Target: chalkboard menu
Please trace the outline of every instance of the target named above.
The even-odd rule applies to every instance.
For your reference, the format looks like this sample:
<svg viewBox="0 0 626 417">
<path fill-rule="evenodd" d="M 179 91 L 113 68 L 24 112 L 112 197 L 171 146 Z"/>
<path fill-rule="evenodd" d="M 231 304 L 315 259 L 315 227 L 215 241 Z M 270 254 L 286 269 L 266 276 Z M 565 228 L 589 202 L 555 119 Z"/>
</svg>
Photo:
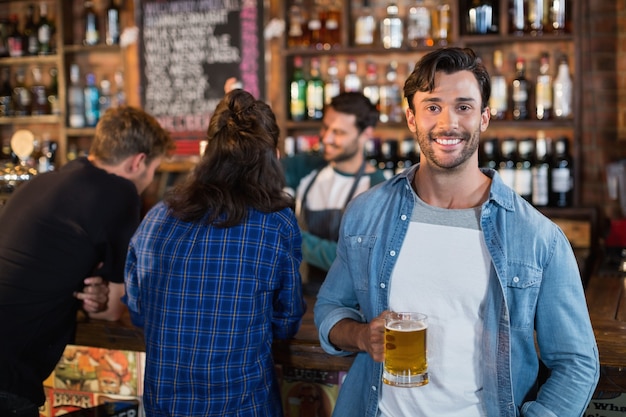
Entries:
<svg viewBox="0 0 626 417">
<path fill-rule="evenodd" d="M 177 140 L 177 154 L 199 154 L 199 140 L 204 139 L 210 118 L 217 104 L 224 95 L 224 83 L 230 77 L 238 77 L 245 89 L 258 98 L 264 97 L 264 74 L 262 24 L 263 20 L 263 2 L 254 0 L 142 0 L 138 20 L 141 33 L 141 95 L 144 109 L 155 117 Z"/>
</svg>

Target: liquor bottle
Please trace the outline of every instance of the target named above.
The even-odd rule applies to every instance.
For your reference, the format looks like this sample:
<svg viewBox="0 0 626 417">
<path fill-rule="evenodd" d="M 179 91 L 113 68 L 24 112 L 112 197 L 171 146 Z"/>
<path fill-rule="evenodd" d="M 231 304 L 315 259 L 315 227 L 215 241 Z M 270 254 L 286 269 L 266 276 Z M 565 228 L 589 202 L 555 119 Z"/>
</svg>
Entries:
<svg viewBox="0 0 626 417">
<path fill-rule="evenodd" d="M 330 1 L 326 8 L 322 10 L 323 14 L 323 37 L 324 49 L 328 50 L 341 44 L 341 24 L 342 20 L 341 5 L 337 0 Z"/>
<path fill-rule="evenodd" d="M 450 5 L 446 0 L 442 0 L 437 6 L 432 9 L 432 28 L 433 40 L 435 45 L 444 46 L 448 44 L 451 31 L 451 15 L 450 17 L 451 10 Z"/>
<path fill-rule="evenodd" d="M 390 178 L 396 174 L 398 155 L 398 140 L 391 138 L 384 140 L 381 144 L 381 157 L 378 164 L 378 168 L 382 171 L 386 179 Z"/>
<path fill-rule="evenodd" d="M 298 56 L 294 58 L 294 68 L 290 84 L 290 118 L 295 121 L 301 121 L 306 119 L 306 81 L 304 77 L 303 62 L 302 57 Z"/>
<path fill-rule="evenodd" d="M 341 90 L 341 81 L 338 76 L 339 72 L 336 58 L 332 57 L 329 60 L 327 71 L 328 76 L 325 81 L 324 88 L 324 92 L 325 104 L 329 104 L 332 98 L 340 94 Z"/>
<path fill-rule="evenodd" d="M 569 13 L 569 6 L 566 0 L 551 0 L 549 10 L 549 19 L 552 31 L 556 34 L 566 33 L 566 28 L 567 20 L 566 22 L 567 13 Z"/>
<path fill-rule="evenodd" d="M 515 190 L 521 197 L 530 202 L 532 199 L 532 167 L 534 147 L 534 140 L 532 139 L 525 139 L 518 141 L 518 148 L 516 165 L 515 178 L 514 182 L 515 186 Z"/>
<path fill-rule="evenodd" d="M 368 164 L 372 166 L 377 168 L 378 164 L 382 157 L 381 154 L 381 140 L 377 137 L 373 137 L 366 141 L 364 146 L 365 158 Z"/>
<path fill-rule="evenodd" d="M 552 116 L 552 78 L 549 72 L 549 55 L 543 52 L 540 58 L 539 72 L 535 86 L 536 110 L 536 118 L 539 120 L 549 120 Z"/>
<path fill-rule="evenodd" d="M 545 132 L 541 130 L 537 132 L 537 136 L 535 142 L 535 159 L 532 168 L 532 204 L 538 207 L 543 207 L 549 205 L 550 181 L 550 161 L 548 151 L 548 144 L 545 136 Z"/>
<path fill-rule="evenodd" d="M 310 68 L 309 75 L 306 86 L 306 101 L 307 115 L 310 120 L 321 120 L 323 116 L 323 110 L 325 101 L 324 98 L 324 83 L 320 74 L 320 62 L 318 57 L 312 57 L 310 63 Z"/>
<path fill-rule="evenodd" d="M 94 8 L 93 1 L 89 0 L 86 0 L 84 4 L 84 20 L 85 28 L 84 39 L 83 41 L 85 45 L 92 46 L 98 44 L 99 40 L 98 17 Z"/>
<path fill-rule="evenodd" d="M 525 60 L 522 58 L 518 58 L 516 62 L 516 75 L 512 85 L 513 117 L 514 120 L 524 120 L 528 118 L 529 85 L 525 75 Z"/>
<path fill-rule="evenodd" d="M 112 106 L 121 106 L 126 105 L 126 97 L 124 85 L 124 80 L 123 71 L 119 70 L 115 72 L 114 77 L 116 88 L 116 90 L 113 101 Z"/>
<path fill-rule="evenodd" d="M 111 82 L 107 79 L 102 79 L 100 83 L 99 111 L 101 117 L 112 105 Z"/>
<path fill-rule="evenodd" d="M 120 40 L 121 29 L 120 18 L 120 9 L 116 3 L 116 0 L 109 0 L 109 3 L 106 9 L 105 14 L 105 43 L 108 45 L 118 45 Z"/>
<path fill-rule="evenodd" d="M 380 99 L 380 88 L 378 78 L 378 67 L 375 62 L 369 61 L 367 63 L 365 80 L 363 88 L 363 94 L 370 99 L 370 102 L 374 105 L 378 107 Z"/>
<path fill-rule="evenodd" d="M 501 141 L 501 158 L 498 164 L 498 172 L 502 179 L 505 185 L 509 186 L 510 188 L 515 189 L 516 158 L 516 148 L 517 146 L 516 139 L 512 138 L 507 138 Z"/>
<path fill-rule="evenodd" d="M 569 118 L 572 114 L 572 80 L 570 74 L 567 56 L 562 56 L 559 60 L 558 70 L 556 78 L 554 79 L 553 88 L 553 100 L 554 116 L 557 118 Z"/>
<path fill-rule="evenodd" d="M 308 40 L 306 18 L 303 3 L 302 5 L 302 0 L 294 0 L 292 4 L 290 5 L 288 15 L 288 22 L 287 43 L 289 47 L 302 47 L 308 45 Z"/>
<path fill-rule="evenodd" d="M 522 35 L 525 30 L 526 0 L 509 0 L 509 34 Z"/>
<path fill-rule="evenodd" d="M 51 53 L 51 47 L 52 25 L 48 17 L 47 3 L 40 3 L 40 16 L 37 29 L 37 36 L 39 47 L 38 53 L 42 55 L 46 55 Z"/>
<path fill-rule="evenodd" d="M 362 5 L 358 12 L 355 19 L 354 36 L 354 43 L 356 46 L 369 47 L 373 46 L 375 42 L 376 32 L 376 23 L 370 3 L 370 0 L 363 0 Z"/>
<path fill-rule="evenodd" d="M 554 153 L 550 170 L 551 174 L 551 182 L 550 205 L 556 207 L 570 207 L 573 203 L 573 188 L 574 183 L 573 174 L 573 160 L 569 152 L 569 142 L 567 138 L 563 137 L 556 141 L 554 147 Z"/>
<path fill-rule="evenodd" d="M 427 46 L 432 46 L 433 42 L 431 34 L 431 20 L 430 11 L 424 2 L 424 0 L 417 0 L 415 4 L 409 8 L 406 27 L 407 37 L 407 45 L 411 48 L 415 48 Z"/>
<path fill-rule="evenodd" d="M 493 18 L 494 16 L 491 0 L 472 0 L 470 6 L 467 10 L 466 21 L 466 30 L 468 34 L 485 34 L 494 32 Z"/>
<path fill-rule="evenodd" d="M 416 149 L 416 142 L 414 138 L 410 136 L 403 138 L 400 144 L 399 156 L 396 171 L 396 173 L 399 173 L 419 162 L 419 153 Z"/>
<path fill-rule="evenodd" d="M 25 82 L 26 78 L 25 69 L 21 67 L 16 70 L 16 81 L 13 90 L 13 116 L 25 116 L 30 115 L 32 102 L 32 95 L 30 89 L 27 87 Z"/>
<path fill-rule="evenodd" d="M 31 68 L 32 73 L 33 83 L 30 88 L 31 90 L 32 98 L 31 115 L 44 115 L 50 113 L 50 108 L 48 98 L 47 90 L 42 80 L 42 72 L 40 67 L 35 66 Z"/>
<path fill-rule="evenodd" d="M 397 4 L 393 3 L 389 3 L 386 9 L 386 15 L 381 23 L 381 38 L 382 44 L 385 49 L 392 49 L 401 48 L 403 45 L 403 37 L 404 29 L 402 19 L 398 16 L 399 10 Z"/>
<path fill-rule="evenodd" d="M 312 47 L 319 50 L 323 50 L 322 29 L 322 24 L 319 7 L 318 9 L 317 5 L 311 12 L 310 18 L 307 25 L 309 39 L 308 44 Z"/>
<path fill-rule="evenodd" d="M 501 50 L 495 50 L 493 58 L 494 72 L 491 78 L 492 89 L 489 103 L 492 119 L 502 120 L 505 119 L 508 111 L 508 92 L 507 94 L 508 86 L 507 81 L 502 71 L 503 63 L 503 55 Z"/>
<path fill-rule="evenodd" d="M 0 117 L 6 117 L 12 115 L 12 89 L 10 79 L 10 67 L 2 67 L 0 74 L 1 74 L 0 89 Z"/>
<path fill-rule="evenodd" d="M 58 70 L 55 66 L 49 69 L 50 83 L 48 87 L 48 100 L 50 108 L 50 113 L 56 115 L 61 114 L 60 104 L 59 100 L 58 91 Z"/>
<path fill-rule="evenodd" d="M 490 168 L 498 171 L 500 157 L 499 155 L 498 140 L 495 136 L 484 140 L 480 149 L 479 154 L 479 166 L 483 168 Z"/>
<path fill-rule="evenodd" d="M 397 69 L 398 65 L 397 61 L 391 61 L 386 69 L 386 83 L 380 87 L 380 113 L 379 118 L 382 123 L 400 123 L 402 120 L 402 94 L 401 89 L 397 82 Z"/>
<path fill-rule="evenodd" d="M 70 85 L 68 88 L 68 125 L 73 128 L 81 128 L 85 126 L 85 109 L 83 88 L 80 81 L 80 69 L 77 64 L 72 64 L 70 68 Z"/>
<path fill-rule="evenodd" d="M 362 92 L 362 81 L 358 73 L 358 66 L 356 60 L 351 57 L 348 61 L 348 71 L 344 78 L 344 92 Z"/>
<path fill-rule="evenodd" d="M 85 125 L 88 127 L 95 127 L 100 117 L 99 108 L 99 91 L 96 85 L 95 75 L 92 73 L 88 73 L 86 77 L 86 84 L 84 88 L 85 117 Z"/>
<path fill-rule="evenodd" d="M 526 10 L 527 23 L 526 27 L 528 32 L 532 35 L 540 35 L 543 33 L 547 15 L 548 12 L 545 7 L 545 0 L 527 0 L 527 12 Z"/>
<path fill-rule="evenodd" d="M 31 4 L 26 7 L 24 26 L 23 33 L 24 37 L 23 46 L 27 55 L 37 55 L 39 48 L 37 30 L 37 25 L 35 22 L 35 18 L 34 5 Z"/>
<path fill-rule="evenodd" d="M 25 44 L 23 35 L 19 27 L 19 20 L 17 14 L 11 14 L 9 22 L 9 33 L 7 38 L 7 42 L 9 51 L 9 55 L 12 57 L 20 57 L 24 55 Z"/>
</svg>

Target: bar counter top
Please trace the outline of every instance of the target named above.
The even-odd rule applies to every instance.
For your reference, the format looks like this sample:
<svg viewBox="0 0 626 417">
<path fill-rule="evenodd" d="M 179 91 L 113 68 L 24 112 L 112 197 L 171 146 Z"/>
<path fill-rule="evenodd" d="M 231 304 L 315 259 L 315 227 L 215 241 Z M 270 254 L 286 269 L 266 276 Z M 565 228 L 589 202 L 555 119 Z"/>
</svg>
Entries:
<svg viewBox="0 0 626 417">
<path fill-rule="evenodd" d="M 308 306 L 298 333 L 292 340 L 276 340 L 273 346 L 275 363 L 283 365 L 305 369 L 315 369 L 333 371 L 348 370 L 354 357 L 335 357 L 324 352 L 320 345 L 317 330 L 313 321 L 313 308 L 315 301 L 315 297 L 305 297 Z M 145 347 L 142 330 L 131 323 L 129 315 L 125 314 L 120 320 L 114 322 L 99 320 L 89 320 L 84 314 L 79 313 L 75 344 L 113 349 L 144 351 Z"/>
</svg>

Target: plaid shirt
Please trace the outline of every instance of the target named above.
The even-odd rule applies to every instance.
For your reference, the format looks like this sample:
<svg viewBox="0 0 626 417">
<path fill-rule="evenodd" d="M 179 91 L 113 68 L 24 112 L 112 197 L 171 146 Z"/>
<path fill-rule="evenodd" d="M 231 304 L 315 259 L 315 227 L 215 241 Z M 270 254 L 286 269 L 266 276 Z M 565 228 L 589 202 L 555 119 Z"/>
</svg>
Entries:
<svg viewBox="0 0 626 417">
<path fill-rule="evenodd" d="M 147 416 L 282 416 L 280 395 L 272 357 L 272 340 L 292 337 L 298 330 L 305 306 L 302 296 L 299 269 L 301 258 L 301 239 L 294 213 L 288 209 L 273 213 L 262 213 L 251 209 L 243 222 L 237 226 L 226 228 L 183 222 L 169 215 L 166 205 L 162 201 L 152 208 L 142 222 L 131 241 L 126 264 L 126 301 L 135 324 L 144 326 L 146 349 L 144 401 Z"/>
</svg>

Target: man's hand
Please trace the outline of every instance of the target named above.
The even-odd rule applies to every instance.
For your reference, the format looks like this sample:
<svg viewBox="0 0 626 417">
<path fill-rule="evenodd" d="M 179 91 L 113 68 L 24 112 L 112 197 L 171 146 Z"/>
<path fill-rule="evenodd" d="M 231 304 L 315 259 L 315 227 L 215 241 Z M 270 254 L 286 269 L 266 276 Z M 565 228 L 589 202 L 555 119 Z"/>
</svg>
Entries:
<svg viewBox="0 0 626 417">
<path fill-rule="evenodd" d="M 108 282 L 99 276 L 85 278 L 84 282 L 85 286 L 81 292 L 75 292 L 74 297 L 82 301 L 83 309 L 88 313 L 97 313 L 106 310 L 109 296 L 109 291 Z"/>
<path fill-rule="evenodd" d="M 369 323 L 360 323 L 351 319 L 345 319 L 338 322 L 331 330 L 329 336 L 331 343 L 341 350 L 356 352 L 361 351 L 367 352 L 376 362 L 382 362 L 384 359 L 384 329 L 385 329 L 383 316 L 385 311 L 381 315 L 375 318 Z"/>
</svg>

